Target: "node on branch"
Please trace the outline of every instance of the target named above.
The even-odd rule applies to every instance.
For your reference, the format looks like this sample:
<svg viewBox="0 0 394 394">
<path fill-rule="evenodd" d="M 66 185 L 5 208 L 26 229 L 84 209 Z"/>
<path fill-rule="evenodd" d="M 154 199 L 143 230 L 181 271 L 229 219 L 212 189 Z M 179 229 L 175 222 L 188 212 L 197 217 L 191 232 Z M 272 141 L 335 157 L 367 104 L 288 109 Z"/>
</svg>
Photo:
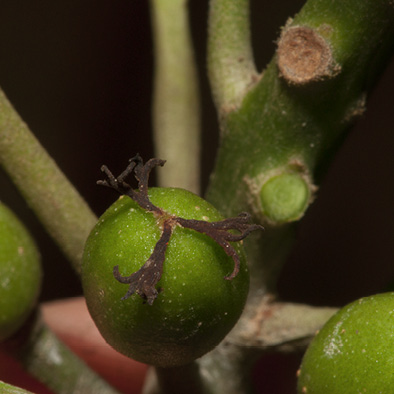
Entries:
<svg viewBox="0 0 394 394">
<path fill-rule="evenodd" d="M 331 77 L 337 75 L 340 71 L 340 66 L 335 62 L 330 44 L 315 30 L 304 26 L 296 26 L 284 29 L 278 43 L 277 56 L 278 54 L 277 62 L 282 78 L 286 80 L 289 84 L 304 85 Z"/>
</svg>

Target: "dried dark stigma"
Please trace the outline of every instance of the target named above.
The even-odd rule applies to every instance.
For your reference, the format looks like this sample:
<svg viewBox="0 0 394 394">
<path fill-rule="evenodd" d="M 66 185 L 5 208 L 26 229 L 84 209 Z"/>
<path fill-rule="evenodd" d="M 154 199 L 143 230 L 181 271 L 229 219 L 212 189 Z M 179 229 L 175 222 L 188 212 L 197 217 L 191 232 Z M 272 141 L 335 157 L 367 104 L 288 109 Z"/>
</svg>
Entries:
<svg viewBox="0 0 394 394">
<path fill-rule="evenodd" d="M 115 265 L 113 272 L 115 279 L 124 284 L 129 284 L 129 288 L 123 299 L 127 299 L 133 294 L 137 294 L 151 306 L 160 292 L 155 288 L 162 275 L 166 249 L 174 228 L 177 225 L 205 234 L 210 237 L 221 246 L 227 255 L 234 260 L 234 268 L 232 273 L 224 278 L 228 280 L 235 278 L 239 271 L 240 263 L 239 257 L 231 242 L 238 242 L 242 240 L 252 232 L 264 228 L 259 225 L 249 223 L 251 216 L 247 213 L 242 213 L 235 217 L 215 222 L 200 220 L 186 219 L 168 214 L 151 202 L 148 195 L 148 187 L 149 175 L 153 168 L 164 165 L 166 160 L 150 159 L 144 165 L 142 157 L 138 154 L 129 160 L 129 166 L 116 178 L 104 164 L 101 168 L 108 179 L 97 181 L 98 184 L 112 188 L 122 195 L 127 195 L 143 209 L 150 212 L 156 216 L 162 218 L 162 230 L 161 235 L 151 255 L 139 270 L 128 276 L 122 276 L 119 271 L 119 267 Z M 134 190 L 125 180 L 132 173 L 138 182 L 138 189 Z M 234 234 L 231 230 L 236 230 L 239 234 Z"/>
</svg>

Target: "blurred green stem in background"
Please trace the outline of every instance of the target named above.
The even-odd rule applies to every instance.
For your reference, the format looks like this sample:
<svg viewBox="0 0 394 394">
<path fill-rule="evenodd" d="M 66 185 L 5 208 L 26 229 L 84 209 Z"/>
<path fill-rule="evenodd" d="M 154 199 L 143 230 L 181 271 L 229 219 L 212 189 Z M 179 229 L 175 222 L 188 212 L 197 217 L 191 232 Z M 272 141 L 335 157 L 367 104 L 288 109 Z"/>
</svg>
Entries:
<svg viewBox="0 0 394 394">
<path fill-rule="evenodd" d="M 151 0 L 151 8 L 154 42 L 154 58 L 155 62 L 153 116 L 155 156 L 167 160 L 164 171 L 158 171 L 158 179 L 161 187 L 180 187 L 198 194 L 200 193 L 200 101 L 197 72 L 194 58 L 194 54 L 188 20 L 187 0 Z"/>
</svg>

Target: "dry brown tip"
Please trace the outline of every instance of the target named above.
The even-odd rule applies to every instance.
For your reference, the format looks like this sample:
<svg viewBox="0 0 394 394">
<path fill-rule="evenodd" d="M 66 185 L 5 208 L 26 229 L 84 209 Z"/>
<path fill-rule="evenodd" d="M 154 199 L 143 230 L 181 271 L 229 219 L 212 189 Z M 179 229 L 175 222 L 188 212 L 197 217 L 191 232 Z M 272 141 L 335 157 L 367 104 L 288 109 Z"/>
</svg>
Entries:
<svg viewBox="0 0 394 394">
<path fill-rule="evenodd" d="M 328 42 L 314 30 L 308 27 L 302 26 L 296 26 L 284 29 L 280 38 L 277 51 L 278 57 L 278 65 L 281 75 L 288 83 L 292 84 L 303 85 L 337 75 L 340 71 L 340 67 L 334 60 L 332 54 L 332 50 Z"/>
</svg>

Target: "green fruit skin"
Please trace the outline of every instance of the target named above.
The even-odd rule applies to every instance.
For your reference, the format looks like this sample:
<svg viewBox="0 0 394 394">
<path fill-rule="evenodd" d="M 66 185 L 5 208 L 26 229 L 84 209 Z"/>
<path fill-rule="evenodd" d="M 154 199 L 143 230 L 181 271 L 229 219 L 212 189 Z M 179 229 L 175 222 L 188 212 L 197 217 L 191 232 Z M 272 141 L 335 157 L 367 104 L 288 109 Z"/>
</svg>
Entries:
<svg viewBox="0 0 394 394">
<path fill-rule="evenodd" d="M 83 257 L 82 282 L 88 308 L 92 317 L 105 340 L 119 352 L 140 362 L 163 367 L 170 367 L 189 363 L 211 350 L 222 340 L 238 320 L 246 301 L 249 285 L 249 276 L 242 247 L 236 246 L 241 259 L 240 273 L 232 280 L 223 279 L 233 271 L 234 263 L 212 239 L 193 230 L 176 227 L 169 242 L 161 280 L 158 284 L 162 291 L 152 305 L 144 304 L 142 299 L 136 294 L 125 300 L 121 299 L 128 289 L 128 285 L 122 284 L 114 279 L 112 272 L 114 266 L 118 264 L 121 275 L 127 276 L 138 270 L 149 257 L 160 235 L 160 230 L 152 213 L 146 212 L 127 196 L 122 196 L 102 216 L 88 238 Z M 162 188 L 150 188 L 149 193 L 151 202 L 167 212 L 184 218 L 217 221 L 223 218 L 212 205 L 192 193 L 182 189 Z"/>
<path fill-rule="evenodd" d="M 34 394 L 31 392 L 18 387 L 0 381 L 0 393 L 7 394 Z"/>
<path fill-rule="evenodd" d="M 25 321 L 35 305 L 38 297 L 41 285 L 42 273 L 39 253 L 30 235 L 22 224 L 18 219 L 4 204 L 0 203 L 0 341 L 7 339 L 19 329 Z"/>
<path fill-rule="evenodd" d="M 343 308 L 329 320 L 319 332 L 311 343 L 303 359 L 299 374 L 298 387 L 298 393 L 319 394 L 355 394 L 359 393 L 374 394 L 382 393 L 387 394 L 394 393 L 394 293 L 390 292 L 364 298 L 356 301 Z"/>
</svg>

